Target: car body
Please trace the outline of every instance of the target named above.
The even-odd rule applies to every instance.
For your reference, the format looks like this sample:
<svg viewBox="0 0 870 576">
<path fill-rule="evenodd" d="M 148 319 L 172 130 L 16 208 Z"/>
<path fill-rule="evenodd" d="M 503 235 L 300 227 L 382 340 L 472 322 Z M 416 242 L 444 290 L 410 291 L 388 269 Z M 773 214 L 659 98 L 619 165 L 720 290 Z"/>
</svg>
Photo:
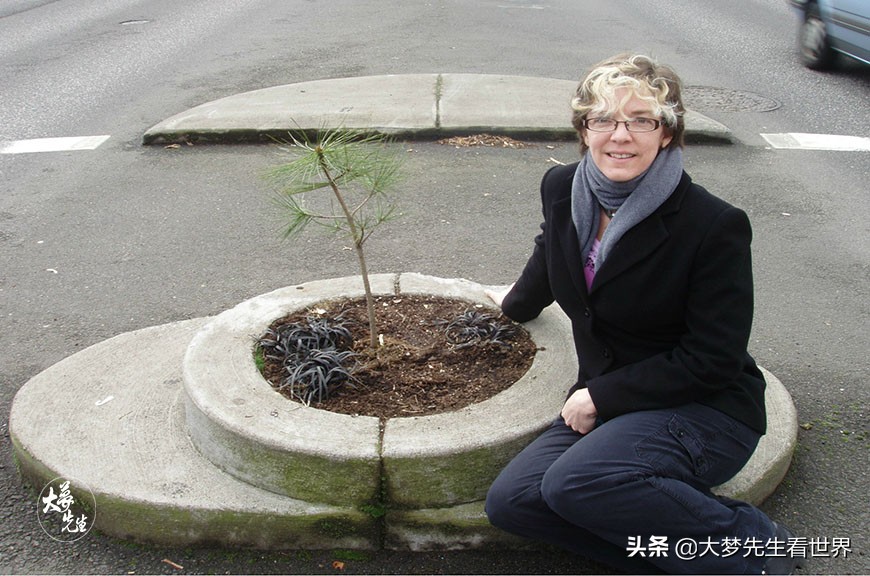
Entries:
<svg viewBox="0 0 870 576">
<path fill-rule="evenodd" d="M 787 0 L 800 16 L 801 20 L 798 37 L 801 59 L 806 66 L 815 69 L 825 69 L 833 64 L 836 53 L 841 53 L 870 65 L 870 0 Z"/>
</svg>

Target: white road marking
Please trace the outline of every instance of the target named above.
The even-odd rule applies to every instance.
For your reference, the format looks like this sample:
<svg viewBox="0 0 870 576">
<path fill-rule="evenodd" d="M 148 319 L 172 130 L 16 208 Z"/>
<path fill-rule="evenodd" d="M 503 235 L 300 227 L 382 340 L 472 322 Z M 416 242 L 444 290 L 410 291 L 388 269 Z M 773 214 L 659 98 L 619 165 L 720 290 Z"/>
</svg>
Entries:
<svg viewBox="0 0 870 576">
<path fill-rule="evenodd" d="M 97 148 L 103 143 L 111 137 L 108 135 L 101 135 L 99 136 L 63 137 L 53 138 L 45 138 L 0 142 L 0 154 L 16 154 L 46 152 L 92 150 Z"/>
<path fill-rule="evenodd" d="M 778 134 L 760 134 L 773 148 L 786 149 L 825 150 L 840 151 L 870 151 L 870 138 L 863 137 L 821 134 L 793 133 L 782 133 Z"/>
</svg>

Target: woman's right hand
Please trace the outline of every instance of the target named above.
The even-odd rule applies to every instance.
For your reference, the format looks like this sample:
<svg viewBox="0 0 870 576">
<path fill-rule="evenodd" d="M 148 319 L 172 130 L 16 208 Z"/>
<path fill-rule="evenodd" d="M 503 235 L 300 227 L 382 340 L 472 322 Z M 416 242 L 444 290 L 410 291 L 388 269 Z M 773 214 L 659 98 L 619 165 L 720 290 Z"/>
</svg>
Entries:
<svg viewBox="0 0 870 576">
<path fill-rule="evenodd" d="M 485 289 L 484 291 L 485 295 L 491 299 L 500 309 L 504 298 L 510 291 L 513 287 L 515 283 L 505 288 L 495 289 Z"/>
<path fill-rule="evenodd" d="M 562 409 L 561 414 L 567 425 L 577 432 L 583 434 L 587 434 L 592 431 L 595 427 L 597 416 L 597 411 L 588 389 L 583 388 L 574 392 L 565 403 Z"/>
</svg>

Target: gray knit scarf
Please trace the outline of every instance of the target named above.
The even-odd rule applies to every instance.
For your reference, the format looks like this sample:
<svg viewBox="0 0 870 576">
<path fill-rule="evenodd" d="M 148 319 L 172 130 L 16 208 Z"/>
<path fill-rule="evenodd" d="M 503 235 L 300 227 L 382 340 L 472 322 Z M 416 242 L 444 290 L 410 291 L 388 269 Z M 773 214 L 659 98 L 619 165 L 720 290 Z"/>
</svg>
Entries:
<svg viewBox="0 0 870 576">
<path fill-rule="evenodd" d="M 600 171 L 588 153 L 584 155 L 575 172 L 572 187 L 572 216 L 582 251 L 582 262 L 586 261 L 599 227 L 600 213 L 599 204 L 607 210 L 618 209 L 602 238 L 594 269 L 599 270 L 611 250 L 626 232 L 653 213 L 672 193 L 681 180 L 683 170 L 682 151 L 679 147 L 661 150 L 647 171 L 627 182 L 613 182 Z"/>
</svg>

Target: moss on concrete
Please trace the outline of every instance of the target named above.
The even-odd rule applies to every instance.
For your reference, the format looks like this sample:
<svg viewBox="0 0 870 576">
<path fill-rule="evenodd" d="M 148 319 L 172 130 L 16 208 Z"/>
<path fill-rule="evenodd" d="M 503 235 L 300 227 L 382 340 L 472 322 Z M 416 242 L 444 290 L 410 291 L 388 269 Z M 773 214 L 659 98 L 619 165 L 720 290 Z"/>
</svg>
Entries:
<svg viewBox="0 0 870 576">
<path fill-rule="evenodd" d="M 191 509 L 142 503 L 101 495 L 98 499 L 98 514 L 97 527 L 101 532 L 120 538 L 172 546 L 209 545 L 266 549 L 323 549 L 337 546 L 356 549 L 376 549 L 379 545 L 379 527 L 370 517 L 351 509 L 302 510 L 297 514 L 282 514 L 265 511 L 213 510 Z"/>
<path fill-rule="evenodd" d="M 487 491 L 493 480 L 514 456 L 535 437 L 531 435 L 500 445 L 486 446 L 463 452 L 425 456 L 416 455 L 406 458 L 384 457 L 385 491 L 387 504 L 392 507 L 418 509 L 439 508 L 484 499 Z"/>
<path fill-rule="evenodd" d="M 380 495 L 380 463 L 379 458 L 347 460 L 338 460 L 310 453 L 279 451 L 262 444 L 253 443 L 247 438 L 227 430 L 216 424 L 201 413 L 198 408 L 189 406 L 187 412 L 188 422 L 195 422 L 190 428 L 191 434 L 196 436 L 195 443 L 206 457 L 214 463 L 219 463 L 226 472 L 252 485 L 302 501 L 323 503 L 341 506 L 355 506 L 375 500 Z"/>
<path fill-rule="evenodd" d="M 381 547 L 382 521 L 358 509 L 300 504 L 299 513 L 291 514 L 260 510 L 211 509 L 136 501 L 102 493 L 95 493 L 96 504 L 95 529 L 112 537 L 139 542 L 177 547 L 190 545 L 203 546 L 251 547 L 261 549 L 323 549 L 337 547 L 353 549 L 376 549 Z M 48 482 L 65 474 L 49 468 L 31 456 L 12 434 L 14 457 L 23 481 L 37 491 Z"/>
</svg>

